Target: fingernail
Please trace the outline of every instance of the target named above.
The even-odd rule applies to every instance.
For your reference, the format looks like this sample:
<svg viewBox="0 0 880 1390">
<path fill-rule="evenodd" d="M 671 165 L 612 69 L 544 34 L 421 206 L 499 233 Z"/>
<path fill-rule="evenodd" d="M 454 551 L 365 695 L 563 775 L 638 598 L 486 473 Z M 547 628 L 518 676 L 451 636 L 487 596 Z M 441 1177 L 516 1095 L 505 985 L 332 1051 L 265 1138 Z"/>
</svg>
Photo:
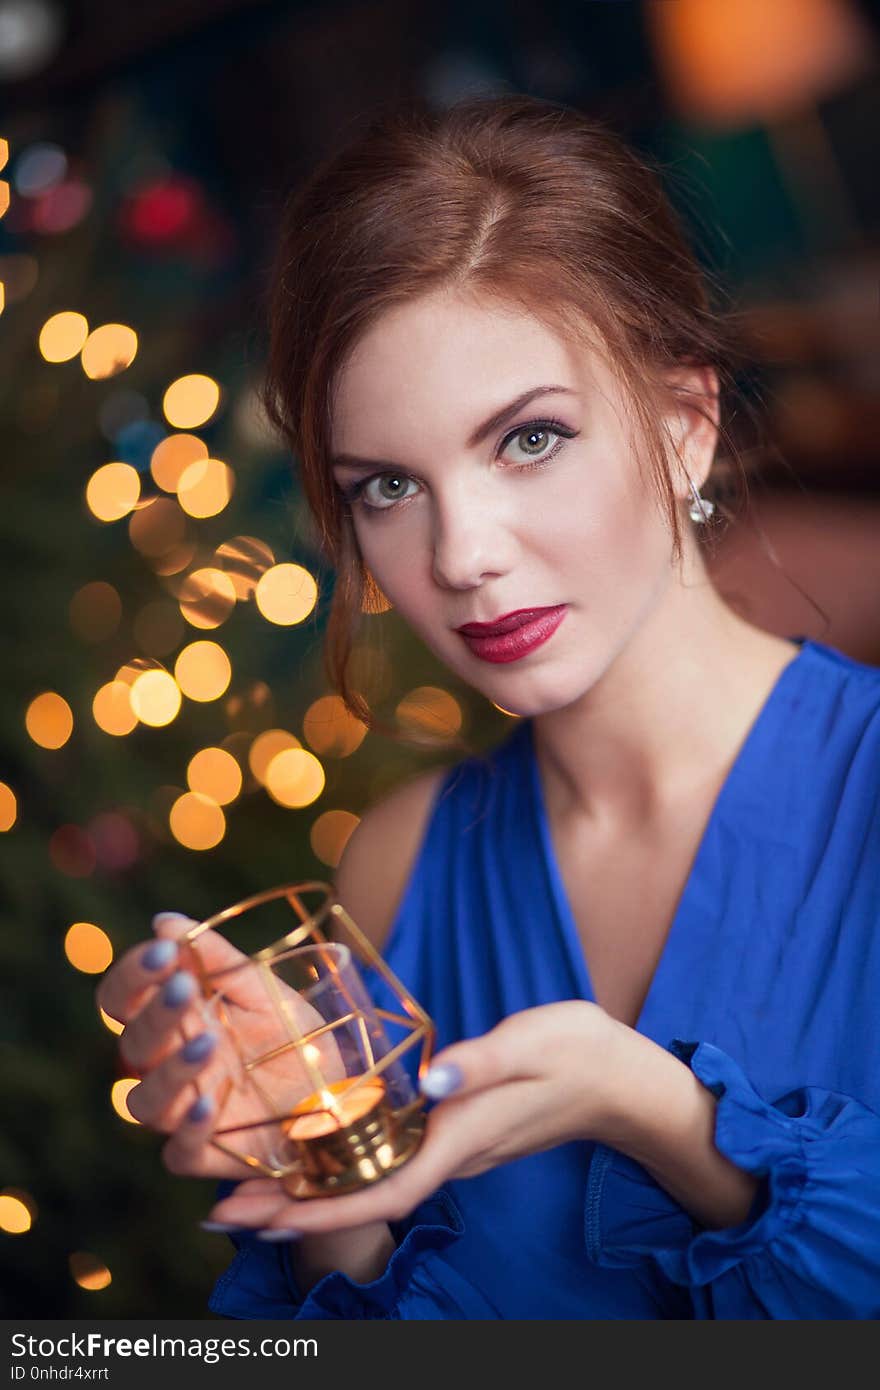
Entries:
<svg viewBox="0 0 880 1390">
<path fill-rule="evenodd" d="M 279 1242 L 296 1240 L 301 1237 L 304 1233 L 300 1230 L 292 1228 L 285 1228 L 283 1229 L 268 1229 L 257 1231 L 257 1239 L 267 1242 Z"/>
<path fill-rule="evenodd" d="M 169 964 L 178 955 L 178 948 L 177 943 L 170 940 L 164 939 L 152 943 L 144 952 L 141 958 L 141 963 L 147 970 L 158 970 Z"/>
<path fill-rule="evenodd" d="M 190 1108 L 186 1115 L 186 1121 L 192 1123 L 200 1123 L 206 1119 L 213 1113 L 214 1107 L 213 1099 L 208 1095 L 204 1095 L 199 1097 Z"/>
<path fill-rule="evenodd" d="M 431 1066 L 421 1082 L 421 1091 L 428 1097 L 434 1099 L 441 1099 L 447 1097 L 460 1088 L 465 1078 L 460 1068 L 453 1062 Z"/>
<path fill-rule="evenodd" d="M 155 927 L 168 920 L 179 920 L 189 925 L 195 925 L 195 920 L 180 912 L 168 911 L 163 911 L 154 915 L 152 919 L 152 926 Z"/>
<path fill-rule="evenodd" d="M 241 1226 L 209 1221 L 202 1221 L 198 1224 L 203 1230 L 213 1233 L 223 1233 L 227 1234 L 243 1232 L 249 1229 Z"/>
<path fill-rule="evenodd" d="M 187 1063 L 201 1062 L 207 1058 L 214 1049 L 217 1040 L 216 1034 L 209 1032 L 203 1032 L 187 1042 L 181 1050 L 181 1057 Z"/>
<path fill-rule="evenodd" d="M 177 1007 L 192 997 L 195 990 L 195 981 L 193 976 L 183 971 L 177 971 L 168 981 L 163 988 L 161 997 L 164 1004 L 168 1007 Z"/>
</svg>

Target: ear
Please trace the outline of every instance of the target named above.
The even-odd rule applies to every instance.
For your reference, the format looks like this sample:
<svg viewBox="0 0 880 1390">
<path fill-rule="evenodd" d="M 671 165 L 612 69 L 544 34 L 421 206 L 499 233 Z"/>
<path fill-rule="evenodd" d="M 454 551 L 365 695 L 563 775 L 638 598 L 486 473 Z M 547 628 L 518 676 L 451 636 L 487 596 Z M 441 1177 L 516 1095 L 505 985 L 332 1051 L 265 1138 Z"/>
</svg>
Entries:
<svg viewBox="0 0 880 1390">
<path fill-rule="evenodd" d="M 716 371 L 709 367 L 683 367 L 666 373 L 664 380 L 675 397 L 663 419 L 671 446 L 669 459 L 676 495 L 683 500 L 690 500 L 689 478 L 699 489 L 709 474 L 717 446 L 719 418 L 719 385 Z"/>
</svg>

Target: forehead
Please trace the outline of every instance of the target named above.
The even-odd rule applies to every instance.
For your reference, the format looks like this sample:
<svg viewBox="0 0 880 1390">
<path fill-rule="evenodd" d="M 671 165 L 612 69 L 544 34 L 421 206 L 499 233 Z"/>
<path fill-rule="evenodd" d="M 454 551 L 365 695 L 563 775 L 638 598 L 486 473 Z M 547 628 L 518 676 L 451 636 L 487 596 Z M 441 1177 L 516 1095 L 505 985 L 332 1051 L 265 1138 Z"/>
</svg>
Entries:
<svg viewBox="0 0 880 1390">
<path fill-rule="evenodd" d="M 388 447 L 389 432 L 399 428 L 404 439 L 412 429 L 424 430 L 434 421 L 470 430 L 480 415 L 545 381 L 559 383 L 579 392 L 603 383 L 603 368 L 598 353 L 520 306 L 443 290 L 389 309 L 362 335 L 337 375 L 332 408 L 333 452 L 362 452 Z"/>
</svg>

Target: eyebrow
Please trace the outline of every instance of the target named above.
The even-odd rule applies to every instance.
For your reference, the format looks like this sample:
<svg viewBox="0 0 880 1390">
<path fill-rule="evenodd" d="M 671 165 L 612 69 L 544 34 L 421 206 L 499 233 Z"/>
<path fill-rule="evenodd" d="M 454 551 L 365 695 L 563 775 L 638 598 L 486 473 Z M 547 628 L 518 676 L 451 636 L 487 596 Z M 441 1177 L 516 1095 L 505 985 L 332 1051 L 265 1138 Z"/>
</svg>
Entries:
<svg viewBox="0 0 880 1390">
<path fill-rule="evenodd" d="M 467 448 L 473 449 L 498 428 L 503 425 L 520 410 L 537 397 L 546 394 L 577 394 L 572 388 L 560 385 L 543 385 L 528 390 L 496 412 L 476 429 L 467 441 Z M 345 453 L 341 453 L 331 458 L 331 466 L 338 466 L 360 471 L 370 471 L 385 468 L 393 469 L 399 466 L 386 460 L 376 459 L 371 460 Z"/>
</svg>

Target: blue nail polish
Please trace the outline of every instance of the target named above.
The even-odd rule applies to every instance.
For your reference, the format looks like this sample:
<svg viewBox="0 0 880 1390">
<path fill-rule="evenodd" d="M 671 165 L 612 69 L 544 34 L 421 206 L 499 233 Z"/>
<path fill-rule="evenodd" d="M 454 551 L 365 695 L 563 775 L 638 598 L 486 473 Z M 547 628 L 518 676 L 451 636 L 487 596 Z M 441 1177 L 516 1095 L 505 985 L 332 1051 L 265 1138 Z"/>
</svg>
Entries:
<svg viewBox="0 0 880 1390">
<path fill-rule="evenodd" d="M 212 1098 L 207 1095 L 203 1095 L 192 1105 L 186 1115 L 186 1121 L 190 1123 L 200 1123 L 206 1119 L 213 1113 L 214 1105 Z"/>
<path fill-rule="evenodd" d="M 146 949 L 141 958 L 141 965 L 148 970 L 158 970 L 169 964 L 178 955 L 178 947 L 176 943 L 170 940 L 164 939 L 153 942 Z"/>
<path fill-rule="evenodd" d="M 213 1051 L 217 1041 L 216 1034 L 209 1032 L 203 1032 L 187 1042 L 181 1050 L 181 1057 L 187 1063 L 194 1063 L 204 1061 Z"/>
<path fill-rule="evenodd" d="M 166 983 L 161 993 L 162 1001 L 169 1008 L 178 1007 L 192 997 L 195 990 L 195 980 L 191 975 L 183 971 L 177 971 Z"/>
<path fill-rule="evenodd" d="M 165 911 L 155 914 L 152 920 L 153 927 L 167 920 L 179 920 L 189 925 L 195 925 L 194 920 L 182 913 L 173 911 Z"/>
<path fill-rule="evenodd" d="M 257 1239 L 262 1241 L 275 1243 L 285 1241 L 291 1241 L 300 1238 L 304 1233 L 298 1229 L 290 1228 L 282 1229 L 268 1229 L 257 1231 Z"/>
<path fill-rule="evenodd" d="M 229 1234 L 248 1231 L 250 1228 L 235 1225 L 209 1221 L 202 1221 L 199 1224 L 202 1229 L 208 1232 Z"/>
<path fill-rule="evenodd" d="M 444 1099 L 460 1088 L 464 1081 L 464 1077 L 460 1067 L 453 1063 L 446 1063 L 431 1066 L 421 1082 L 421 1091 L 431 1099 Z"/>
</svg>

